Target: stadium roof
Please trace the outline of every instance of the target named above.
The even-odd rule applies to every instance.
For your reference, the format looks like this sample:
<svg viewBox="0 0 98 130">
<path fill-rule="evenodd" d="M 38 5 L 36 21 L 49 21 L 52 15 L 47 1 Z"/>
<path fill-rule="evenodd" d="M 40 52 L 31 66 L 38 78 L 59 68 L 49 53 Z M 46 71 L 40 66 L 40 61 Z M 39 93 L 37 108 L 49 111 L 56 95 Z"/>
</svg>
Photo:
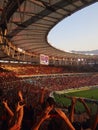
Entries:
<svg viewBox="0 0 98 130">
<path fill-rule="evenodd" d="M 6 47 L 2 49 L 2 46 L 0 49 L 0 55 L 1 59 L 11 59 L 11 57 L 14 59 L 15 58 L 16 54 L 15 55 L 13 53 L 19 52 L 23 53 L 27 53 L 26 54 L 31 56 L 32 57 L 36 55 L 43 54 L 45 54 L 51 57 L 65 58 L 68 57 L 68 58 L 72 57 L 87 57 L 89 56 L 73 54 L 67 52 L 61 51 L 53 47 L 49 44 L 47 40 L 47 36 L 50 30 L 59 22 L 63 19 L 68 17 L 72 14 L 81 9 L 94 3 L 98 1 L 98 0 L 1 0 L 0 3 L 0 14 L 1 18 L 0 21 L 0 25 L 7 23 L 7 28 L 8 30 L 6 38 L 7 38 L 8 45 L 11 46 L 10 52 L 11 51 L 14 49 L 16 50 L 12 53 L 7 53 L 7 50 L 10 49 Z M 14 58 L 13 58 L 13 54 L 14 56 Z"/>
</svg>

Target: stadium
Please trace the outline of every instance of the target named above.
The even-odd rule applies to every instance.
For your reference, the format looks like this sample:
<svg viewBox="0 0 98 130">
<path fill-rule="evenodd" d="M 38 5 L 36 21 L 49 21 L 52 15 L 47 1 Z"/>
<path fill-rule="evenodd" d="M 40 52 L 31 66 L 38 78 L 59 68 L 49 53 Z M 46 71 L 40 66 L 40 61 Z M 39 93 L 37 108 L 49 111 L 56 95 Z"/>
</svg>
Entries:
<svg viewBox="0 0 98 130">
<path fill-rule="evenodd" d="M 58 23 L 64 19 L 66 19 L 76 12 L 97 2 L 98 0 L 0 0 L 0 130 L 62 130 L 98 130 L 98 65 L 98 55 L 90 55 L 71 53 L 60 50 L 54 47 L 48 42 L 47 37 L 51 29 Z"/>
</svg>

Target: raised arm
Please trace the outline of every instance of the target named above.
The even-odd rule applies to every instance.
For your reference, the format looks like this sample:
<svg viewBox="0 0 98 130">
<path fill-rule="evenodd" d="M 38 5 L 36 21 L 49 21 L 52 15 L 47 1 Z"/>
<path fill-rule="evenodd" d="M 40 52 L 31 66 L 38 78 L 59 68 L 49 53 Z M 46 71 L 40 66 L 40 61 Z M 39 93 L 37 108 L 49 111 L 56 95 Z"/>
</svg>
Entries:
<svg viewBox="0 0 98 130">
<path fill-rule="evenodd" d="M 54 108 L 52 106 L 48 106 L 42 114 L 40 118 L 36 123 L 32 129 L 33 130 L 39 130 L 40 125 L 47 119 L 50 118 L 50 114 L 48 113 Z"/>
<path fill-rule="evenodd" d="M 72 97 L 71 106 L 70 115 L 69 113 L 69 118 L 71 122 L 74 122 L 75 108 L 75 107 L 77 99 L 74 97 Z"/>
<path fill-rule="evenodd" d="M 8 113 L 12 118 L 14 115 L 13 111 L 12 111 L 8 105 L 7 100 L 2 102 Z"/>
<path fill-rule="evenodd" d="M 75 129 L 68 118 L 65 114 L 61 109 L 55 108 L 56 111 L 63 120 L 64 118 L 64 120 L 67 125 L 69 129 L 70 130 L 75 130 Z"/>
<path fill-rule="evenodd" d="M 15 124 L 8 130 L 20 130 L 23 118 L 24 110 L 24 105 L 25 105 L 23 101 L 24 101 L 23 98 L 21 90 L 20 92 L 19 90 L 18 95 L 20 99 L 21 100 L 17 103 L 16 110 L 17 118 L 15 120 Z"/>
<path fill-rule="evenodd" d="M 89 117 L 91 116 L 91 112 L 90 109 L 84 100 L 85 99 L 79 98 L 78 99 L 84 106 Z"/>
<path fill-rule="evenodd" d="M 97 108 L 97 113 L 96 113 L 94 121 L 92 126 L 92 130 L 96 130 L 96 128 L 98 124 L 98 110 Z"/>
<path fill-rule="evenodd" d="M 23 117 L 24 111 L 24 105 L 26 104 L 20 105 L 19 101 L 18 103 L 16 111 L 18 112 L 17 124 L 20 126 L 21 126 Z"/>
<path fill-rule="evenodd" d="M 41 91 L 40 104 L 42 104 L 44 102 L 45 92 L 46 91 L 45 88 L 42 88 Z"/>
<path fill-rule="evenodd" d="M 24 111 L 24 106 L 25 106 L 22 92 L 20 91 L 19 90 L 18 95 L 20 99 L 20 100 L 17 105 L 16 111 L 18 114 L 17 123 L 20 127 L 22 122 Z"/>
<path fill-rule="evenodd" d="M 23 109 L 24 105 L 20 105 L 19 103 L 20 103 L 19 101 L 16 109 L 17 114 L 17 118 L 14 125 L 8 130 L 20 130 L 22 122 L 24 111 L 24 107 Z"/>
</svg>

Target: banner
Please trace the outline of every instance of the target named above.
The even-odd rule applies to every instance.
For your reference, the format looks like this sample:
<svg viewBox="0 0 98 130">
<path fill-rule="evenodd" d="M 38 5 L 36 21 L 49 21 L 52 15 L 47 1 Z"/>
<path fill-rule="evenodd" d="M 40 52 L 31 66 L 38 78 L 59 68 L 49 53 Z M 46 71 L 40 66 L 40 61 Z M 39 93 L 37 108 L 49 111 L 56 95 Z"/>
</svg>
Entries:
<svg viewBox="0 0 98 130">
<path fill-rule="evenodd" d="M 47 65 L 49 64 L 49 57 L 47 55 L 41 54 L 40 55 L 40 64 Z"/>
</svg>

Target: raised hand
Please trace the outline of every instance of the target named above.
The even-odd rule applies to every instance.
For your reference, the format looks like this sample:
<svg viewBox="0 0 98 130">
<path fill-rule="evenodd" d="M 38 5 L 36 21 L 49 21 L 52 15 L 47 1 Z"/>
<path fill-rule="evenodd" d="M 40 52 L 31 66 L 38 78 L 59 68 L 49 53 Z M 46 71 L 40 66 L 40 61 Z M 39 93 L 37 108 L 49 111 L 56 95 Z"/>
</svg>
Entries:
<svg viewBox="0 0 98 130">
<path fill-rule="evenodd" d="M 8 106 L 7 100 L 3 100 L 2 102 L 4 106 Z"/>
<path fill-rule="evenodd" d="M 18 94 L 18 95 L 21 101 L 23 101 L 23 96 L 21 91 L 19 89 Z"/>
<path fill-rule="evenodd" d="M 23 103 L 20 102 L 22 101 L 18 102 L 16 109 L 16 111 L 18 111 L 26 105 Z"/>
</svg>

